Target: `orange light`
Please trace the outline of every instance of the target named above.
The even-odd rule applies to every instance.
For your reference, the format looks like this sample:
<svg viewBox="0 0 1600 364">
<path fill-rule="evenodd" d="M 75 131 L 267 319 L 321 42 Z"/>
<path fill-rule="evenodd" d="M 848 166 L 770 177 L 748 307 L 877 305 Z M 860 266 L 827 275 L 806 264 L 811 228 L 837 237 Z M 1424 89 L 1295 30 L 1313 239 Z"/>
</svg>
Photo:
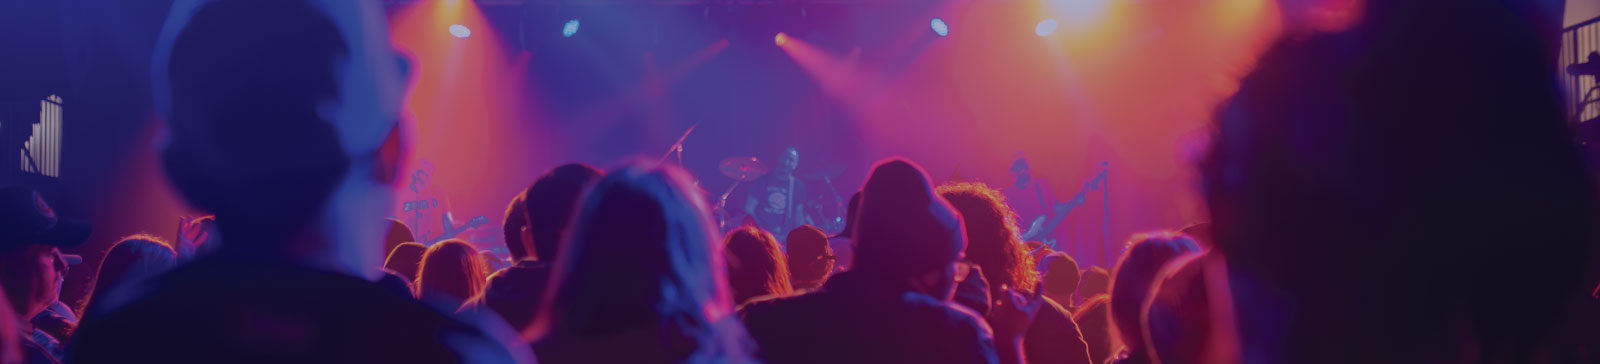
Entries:
<svg viewBox="0 0 1600 364">
<path fill-rule="evenodd" d="M 775 44 L 781 47 L 786 45 L 788 38 L 786 34 L 780 31 L 775 37 Z"/>
</svg>

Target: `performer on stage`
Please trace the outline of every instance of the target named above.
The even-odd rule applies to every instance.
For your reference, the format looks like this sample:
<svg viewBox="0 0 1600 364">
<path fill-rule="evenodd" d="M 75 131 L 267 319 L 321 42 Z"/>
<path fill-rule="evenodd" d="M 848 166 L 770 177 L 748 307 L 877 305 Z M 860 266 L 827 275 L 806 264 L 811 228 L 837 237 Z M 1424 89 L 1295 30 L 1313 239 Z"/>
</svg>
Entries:
<svg viewBox="0 0 1600 364">
<path fill-rule="evenodd" d="M 807 197 L 805 183 L 794 175 L 799 162 L 799 153 L 796 147 L 787 147 L 781 155 L 772 172 L 755 180 L 746 188 L 743 209 L 758 227 L 771 232 L 781 240 L 792 229 L 811 222 L 806 216 L 803 208 Z"/>
</svg>

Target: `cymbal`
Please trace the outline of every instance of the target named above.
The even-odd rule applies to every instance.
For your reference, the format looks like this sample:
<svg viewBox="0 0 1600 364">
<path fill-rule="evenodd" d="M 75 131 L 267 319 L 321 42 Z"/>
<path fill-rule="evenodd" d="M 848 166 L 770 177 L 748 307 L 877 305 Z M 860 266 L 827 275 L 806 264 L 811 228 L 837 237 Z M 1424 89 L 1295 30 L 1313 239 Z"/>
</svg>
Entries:
<svg viewBox="0 0 1600 364">
<path fill-rule="evenodd" d="M 764 164 L 754 157 L 733 157 L 724 160 L 719 163 L 719 169 L 721 173 L 733 179 L 745 181 L 753 181 L 768 172 L 768 168 Z"/>
</svg>

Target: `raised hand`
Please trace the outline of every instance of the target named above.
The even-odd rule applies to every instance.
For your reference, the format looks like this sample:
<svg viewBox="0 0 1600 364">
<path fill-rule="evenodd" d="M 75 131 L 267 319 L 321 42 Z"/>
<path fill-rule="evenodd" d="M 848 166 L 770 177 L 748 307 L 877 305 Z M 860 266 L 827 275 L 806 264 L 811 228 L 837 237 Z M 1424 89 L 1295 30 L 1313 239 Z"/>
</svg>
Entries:
<svg viewBox="0 0 1600 364">
<path fill-rule="evenodd" d="M 995 332 L 996 340 L 1003 343 L 1015 342 L 1019 343 L 1046 300 L 1042 296 L 1042 286 L 1035 287 L 1032 292 L 1026 295 L 1016 292 L 1010 287 L 1002 286 L 988 317 L 988 321 Z"/>
<path fill-rule="evenodd" d="M 198 218 L 189 216 L 180 217 L 177 233 L 175 248 L 180 258 L 186 260 L 194 257 L 198 246 L 201 242 L 205 242 L 208 238 L 208 233 L 204 227 L 194 223 Z"/>
</svg>

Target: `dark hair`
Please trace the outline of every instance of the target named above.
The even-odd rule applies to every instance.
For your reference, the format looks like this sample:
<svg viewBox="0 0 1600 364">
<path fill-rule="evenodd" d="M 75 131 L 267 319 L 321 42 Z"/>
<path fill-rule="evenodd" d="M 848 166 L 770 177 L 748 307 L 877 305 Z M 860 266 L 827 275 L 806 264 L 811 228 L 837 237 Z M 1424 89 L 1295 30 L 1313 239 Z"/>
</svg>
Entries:
<svg viewBox="0 0 1600 364">
<path fill-rule="evenodd" d="M 557 255 L 564 234 L 567 232 L 584 191 L 604 176 L 604 172 L 587 165 L 574 163 L 559 166 L 547 172 L 534 182 L 525 192 L 523 196 L 533 247 L 540 261 L 553 261 Z"/>
<path fill-rule="evenodd" d="M 1016 215 L 1006 203 L 1000 191 L 991 188 L 980 182 L 953 182 L 939 186 L 936 191 L 960 213 L 965 227 L 967 240 L 966 257 L 981 266 L 991 289 L 997 291 L 1004 286 L 1020 291 L 1032 292 L 1040 279 L 1028 250 L 1019 239 L 1016 224 Z"/>
<path fill-rule="evenodd" d="M 1128 241 L 1126 251 L 1117 264 L 1115 275 L 1111 284 L 1110 308 L 1111 316 L 1126 347 L 1142 350 L 1145 331 L 1140 320 L 1143 312 L 1142 307 L 1159 272 L 1165 264 L 1185 254 L 1196 253 L 1200 251 L 1197 243 L 1191 238 L 1180 233 L 1169 231 L 1160 231 L 1136 234 Z"/>
<path fill-rule="evenodd" d="M 1379 352 L 1387 362 L 1450 361 L 1440 353 L 1470 352 L 1484 362 L 1528 362 L 1556 343 L 1575 296 L 1596 279 L 1597 201 L 1595 180 L 1571 131 L 1578 124 L 1564 108 L 1556 61 L 1560 19 L 1540 18 L 1542 2 L 1463 0 L 1452 2 L 1447 16 L 1431 3 L 1411 1 L 1365 1 L 1362 22 L 1346 32 L 1285 38 L 1265 52 L 1218 115 L 1211 151 L 1200 168 L 1213 236 L 1210 246 L 1225 256 L 1229 272 L 1248 272 L 1254 287 L 1271 287 L 1271 301 L 1261 300 L 1265 294 L 1234 296 L 1235 308 L 1283 309 L 1269 321 L 1250 311 L 1240 312 L 1241 327 L 1270 326 L 1244 338 L 1316 333 L 1274 343 L 1275 361 L 1333 363 L 1366 361 Z M 1442 34 L 1472 34 L 1455 41 L 1439 41 Z M 1442 63 L 1429 58 L 1471 54 Z M 1484 290 L 1485 282 L 1515 290 Z"/>
<path fill-rule="evenodd" d="M 177 263 L 177 256 L 175 251 L 159 238 L 144 234 L 138 234 L 123 238 L 108 250 L 100 263 L 91 293 L 78 310 L 84 313 L 97 312 L 119 306 L 122 301 L 133 298 L 124 296 L 123 290 L 140 280 L 149 278 L 174 267 Z"/>
<path fill-rule="evenodd" d="M 790 274 L 791 284 L 795 290 L 819 288 L 826 281 L 834 268 L 835 260 L 825 232 L 815 226 L 803 225 L 790 231 L 786 237 L 786 258 Z"/>
<path fill-rule="evenodd" d="M 215 213 L 233 248 L 256 242 L 277 242 L 312 222 L 350 167 L 351 160 L 336 128 L 319 109 L 341 96 L 339 63 L 348 58 L 349 48 L 340 30 L 326 14 L 304 1 L 215 1 L 199 6 L 183 31 L 173 39 L 165 62 L 156 61 L 156 103 L 169 127 L 170 140 L 162 154 L 167 175 L 181 195 L 197 207 Z"/>
<path fill-rule="evenodd" d="M 1091 266 L 1084 269 L 1080 277 L 1079 284 L 1077 288 L 1077 292 L 1080 297 L 1089 297 L 1095 295 L 1109 293 L 1110 281 L 1110 275 L 1106 269 L 1098 266 Z"/>
<path fill-rule="evenodd" d="M 502 227 L 503 237 L 508 250 L 513 260 L 520 260 L 529 256 L 528 246 L 529 242 L 523 241 L 522 230 L 528 226 L 528 217 L 525 202 L 525 192 L 521 192 L 512 198 L 505 212 Z"/>
<path fill-rule="evenodd" d="M 850 198 L 847 203 L 847 208 L 844 228 L 834 236 L 849 238 L 854 236 L 854 230 L 857 225 L 856 220 L 859 211 L 861 200 L 861 191 L 856 191 Z"/>
<path fill-rule="evenodd" d="M 1045 273 L 1043 279 L 1043 286 L 1046 293 L 1059 296 L 1069 297 L 1077 291 L 1081 276 L 1077 262 L 1069 255 L 1063 252 L 1054 252 L 1045 257 Z"/>
<path fill-rule="evenodd" d="M 741 304 L 752 298 L 771 295 L 787 295 L 793 292 L 789 271 L 785 257 L 780 250 L 776 239 L 772 234 L 755 227 L 745 226 L 730 231 L 725 237 L 724 258 L 728 268 L 728 282 L 733 294 L 734 304 Z"/>
<path fill-rule="evenodd" d="M 726 359 L 736 362 L 750 359 L 749 338 L 734 316 L 722 255 L 702 193 L 693 188 L 687 173 L 671 166 L 652 166 L 640 163 L 610 172 L 588 192 L 554 268 L 551 284 L 531 334 L 542 342 L 595 339 L 638 328 L 658 327 L 662 332 L 691 341 L 694 347 L 673 347 L 669 352 L 692 351 L 687 361 Z M 663 340 L 662 345 L 674 345 L 678 340 Z"/>
<path fill-rule="evenodd" d="M 462 301 L 473 298 L 482 292 L 489 272 L 477 250 L 470 244 L 458 239 L 452 239 L 437 243 L 427 249 L 418 270 L 419 279 L 416 283 L 417 296 L 421 298 L 439 297 L 440 295 Z"/>
<path fill-rule="evenodd" d="M 419 277 L 418 273 L 422 258 L 428 247 L 419 243 L 413 242 L 406 242 L 394 248 L 389 254 L 384 263 L 384 268 L 395 272 L 414 283 L 418 281 Z"/>
<path fill-rule="evenodd" d="M 412 231 L 402 221 L 392 218 L 385 218 L 388 228 L 385 234 L 383 255 L 384 253 L 386 257 L 390 254 L 399 246 L 405 243 L 416 241 Z"/>
</svg>

